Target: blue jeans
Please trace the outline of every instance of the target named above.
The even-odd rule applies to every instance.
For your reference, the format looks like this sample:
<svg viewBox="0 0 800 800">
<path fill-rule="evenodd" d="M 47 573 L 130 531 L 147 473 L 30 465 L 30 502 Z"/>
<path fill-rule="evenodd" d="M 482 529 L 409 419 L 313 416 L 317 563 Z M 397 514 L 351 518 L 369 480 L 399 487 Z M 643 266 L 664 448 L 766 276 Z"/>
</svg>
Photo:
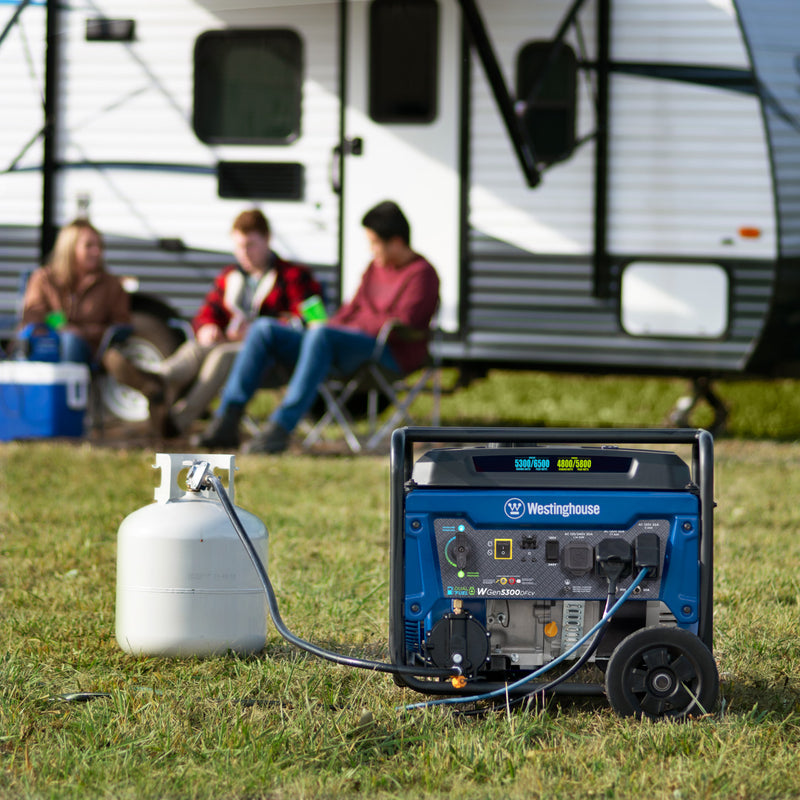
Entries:
<svg viewBox="0 0 800 800">
<path fill-rule="evenodd" d="M 229 405 L 244 407 L 261 384 L 263 375 L 278 363 L 294 370 L 283 400 L 270 419 L 291 432 L 314 402 L 319 385 L 330 375 L 349 375 L 372 358 L 376 342 L 376 338 L 355 330 L 324 326 L 320 326 L 301 331 L 284 324 L 273 318 L 263 317 L 252 322 L 242 348 L 236 358 L 223 391 L 217 415 L 222 415 Z M 387 347 L 380 360 L 381 365 L 400 374 L 400 368 Z"/>
<path fill-rule="evenodd" d="M 79 334 L 68 330 L 59 331 L 61 361 L 83 363 L 92 365 L 93 357 L 91 348 L 87 341 Z M 99 358 L 107 347 L 124 342 L 133 332 L 132 325 L 112 325 L 107 328 L 95 357 Z"/>
<path fill-rule="evenodd" d="M 60 348 L 61 360 L 65 362 L 73 362 L 87 364 L 92 363 L 92 354 L 91 349 L 87 341 L 80 335 L 70 331 L 64 331 L 60 333 Z"/>
</svg>

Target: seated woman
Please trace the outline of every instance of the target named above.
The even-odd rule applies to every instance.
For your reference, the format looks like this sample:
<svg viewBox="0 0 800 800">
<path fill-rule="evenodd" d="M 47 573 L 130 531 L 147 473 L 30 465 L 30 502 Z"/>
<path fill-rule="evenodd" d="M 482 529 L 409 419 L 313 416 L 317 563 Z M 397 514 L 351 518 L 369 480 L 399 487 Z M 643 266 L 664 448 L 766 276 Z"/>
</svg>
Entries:
<svg viewBox="0 0 800 800">
<path fill-rule="evenodd" d="M 59 328 L 61 360 L 90 364 L 99 364 L 118 381 L 141 392 L 149 401 L 152 423 L 160 428 L 165 411 L 163 382 L 159 377 L 147 373 L 130 362 L 117 347 L 132 331 L 129 298 L 118 278 L 105 270 L 103 237 L 86 219 L 77 219 L 61 229 L 46 265 L 34 271 L 28 282 L 23 303 L 22 324 L 43 323 L 54 315 L 60 316 L 63 321 Z"/>
</svg>

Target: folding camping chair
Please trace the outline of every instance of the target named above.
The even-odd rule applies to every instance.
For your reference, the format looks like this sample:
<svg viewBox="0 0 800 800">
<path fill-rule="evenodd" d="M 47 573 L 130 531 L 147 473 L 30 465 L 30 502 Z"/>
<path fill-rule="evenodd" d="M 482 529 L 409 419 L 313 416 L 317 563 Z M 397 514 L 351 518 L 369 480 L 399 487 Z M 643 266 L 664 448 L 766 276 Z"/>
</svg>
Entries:
<svg viewBox="0 0 800 800">
<path fill-rule="evenodd" d="M 428 337 L 436 345 L 438 326 L 425 333 L 393 321 L 388 321 L 380 331 L 371 360 L 363 365 L 352 375 L 328 378 L 318 389 L 324 402 L 325 411 L 307 434 L 302 447 L 310 447 L 320 440 L 325 429 L 332 424 L 338 424 L 351 451 L 355 453 L 376 450 L 395 428 L 410 420 L 410 406 L 421 393 L 429 391 L 433 397 L 432 425 L 438 426 L 440 422 L 441 362 L 436 346 L 431 348 L 427 363 L 419 370 L 404 376 L 380 366 L 380 358 L 387 345 L 390 334 L 413 338 Z M 355 422 L 347 403 L 357 394 L 366 394 L 368 429 L 367 437 L 359 438 L 355 431 Z M 382 422 L 379 418 L 382 398 L 391 410 L 387 419 Z"/>
</svg>

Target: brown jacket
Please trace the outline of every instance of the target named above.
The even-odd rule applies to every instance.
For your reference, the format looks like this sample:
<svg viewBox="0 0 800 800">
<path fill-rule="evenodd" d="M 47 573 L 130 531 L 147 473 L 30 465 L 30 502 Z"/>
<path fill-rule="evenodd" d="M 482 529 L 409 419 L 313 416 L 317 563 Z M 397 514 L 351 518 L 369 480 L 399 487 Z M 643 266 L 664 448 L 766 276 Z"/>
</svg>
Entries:
<svg viewBox="0 0 800 800">
<path fill-rule="evenodd" d="M 42 267 L 33 272 L 28 282 L 24 299 L 22 323 L 43 322 L 51 311 L 63 311 L 67 318 L 67 327 L 86 339 L 95 352 L 106 330 L 111 324 L 130 324 L 131 320 L 129 298 L 117 277 L 105 272 L 97 273 L 83 277 L 74 291 L 60 286 L 54 281 L 52 270 L 48 267 Z"/>
</svg>

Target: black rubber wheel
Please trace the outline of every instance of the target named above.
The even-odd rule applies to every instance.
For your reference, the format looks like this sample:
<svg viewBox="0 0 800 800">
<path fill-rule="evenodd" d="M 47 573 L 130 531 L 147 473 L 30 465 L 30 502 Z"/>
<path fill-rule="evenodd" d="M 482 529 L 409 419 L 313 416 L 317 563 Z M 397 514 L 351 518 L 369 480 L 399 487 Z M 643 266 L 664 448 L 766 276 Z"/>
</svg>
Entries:
<svg viewBox="0 0 800 800">
<path fill-rule="evenodd" d="M 175 329 L 168 326 L 164 320 L 150 313 L 135 310 L 132 314 L 133 333 L 130 337 L 144 340 L 154 347 L 158 352 L 160 358 L 165 358 L 173 353 L 181 343 L 181 338 Z"/>
<path fill-rule="evenodd" d="M 133 332 L 119 348 L 135 365 L 147 370 L 153 370 L 159 362 L 174 352 L 180 342 L 178 334 L 157 317 L 143 312 L 134 312 L 132 316 Z M 116 418 L 129 422 L 140 422 L 148 419 L 149 411 L 146 398 L 139 392 L 118 382 L 110 376 L 105 376 L 102 388 L 102 401 L 104 409 Z"/>
<path fill-rule="evenodd" d="M 638 630 L 624 639 L 611 654 L 606 671 L 606 693 L 611 706 L 619 716 L 642 716 L 654 719 L 667 717 L 680 719 L 690 715 L 710 712 L 716 703 L 719 689 L 719 677 L 713 655 L 701 640 L 691 632 L 678 628 L 656 626 Z"/>
</svg>

